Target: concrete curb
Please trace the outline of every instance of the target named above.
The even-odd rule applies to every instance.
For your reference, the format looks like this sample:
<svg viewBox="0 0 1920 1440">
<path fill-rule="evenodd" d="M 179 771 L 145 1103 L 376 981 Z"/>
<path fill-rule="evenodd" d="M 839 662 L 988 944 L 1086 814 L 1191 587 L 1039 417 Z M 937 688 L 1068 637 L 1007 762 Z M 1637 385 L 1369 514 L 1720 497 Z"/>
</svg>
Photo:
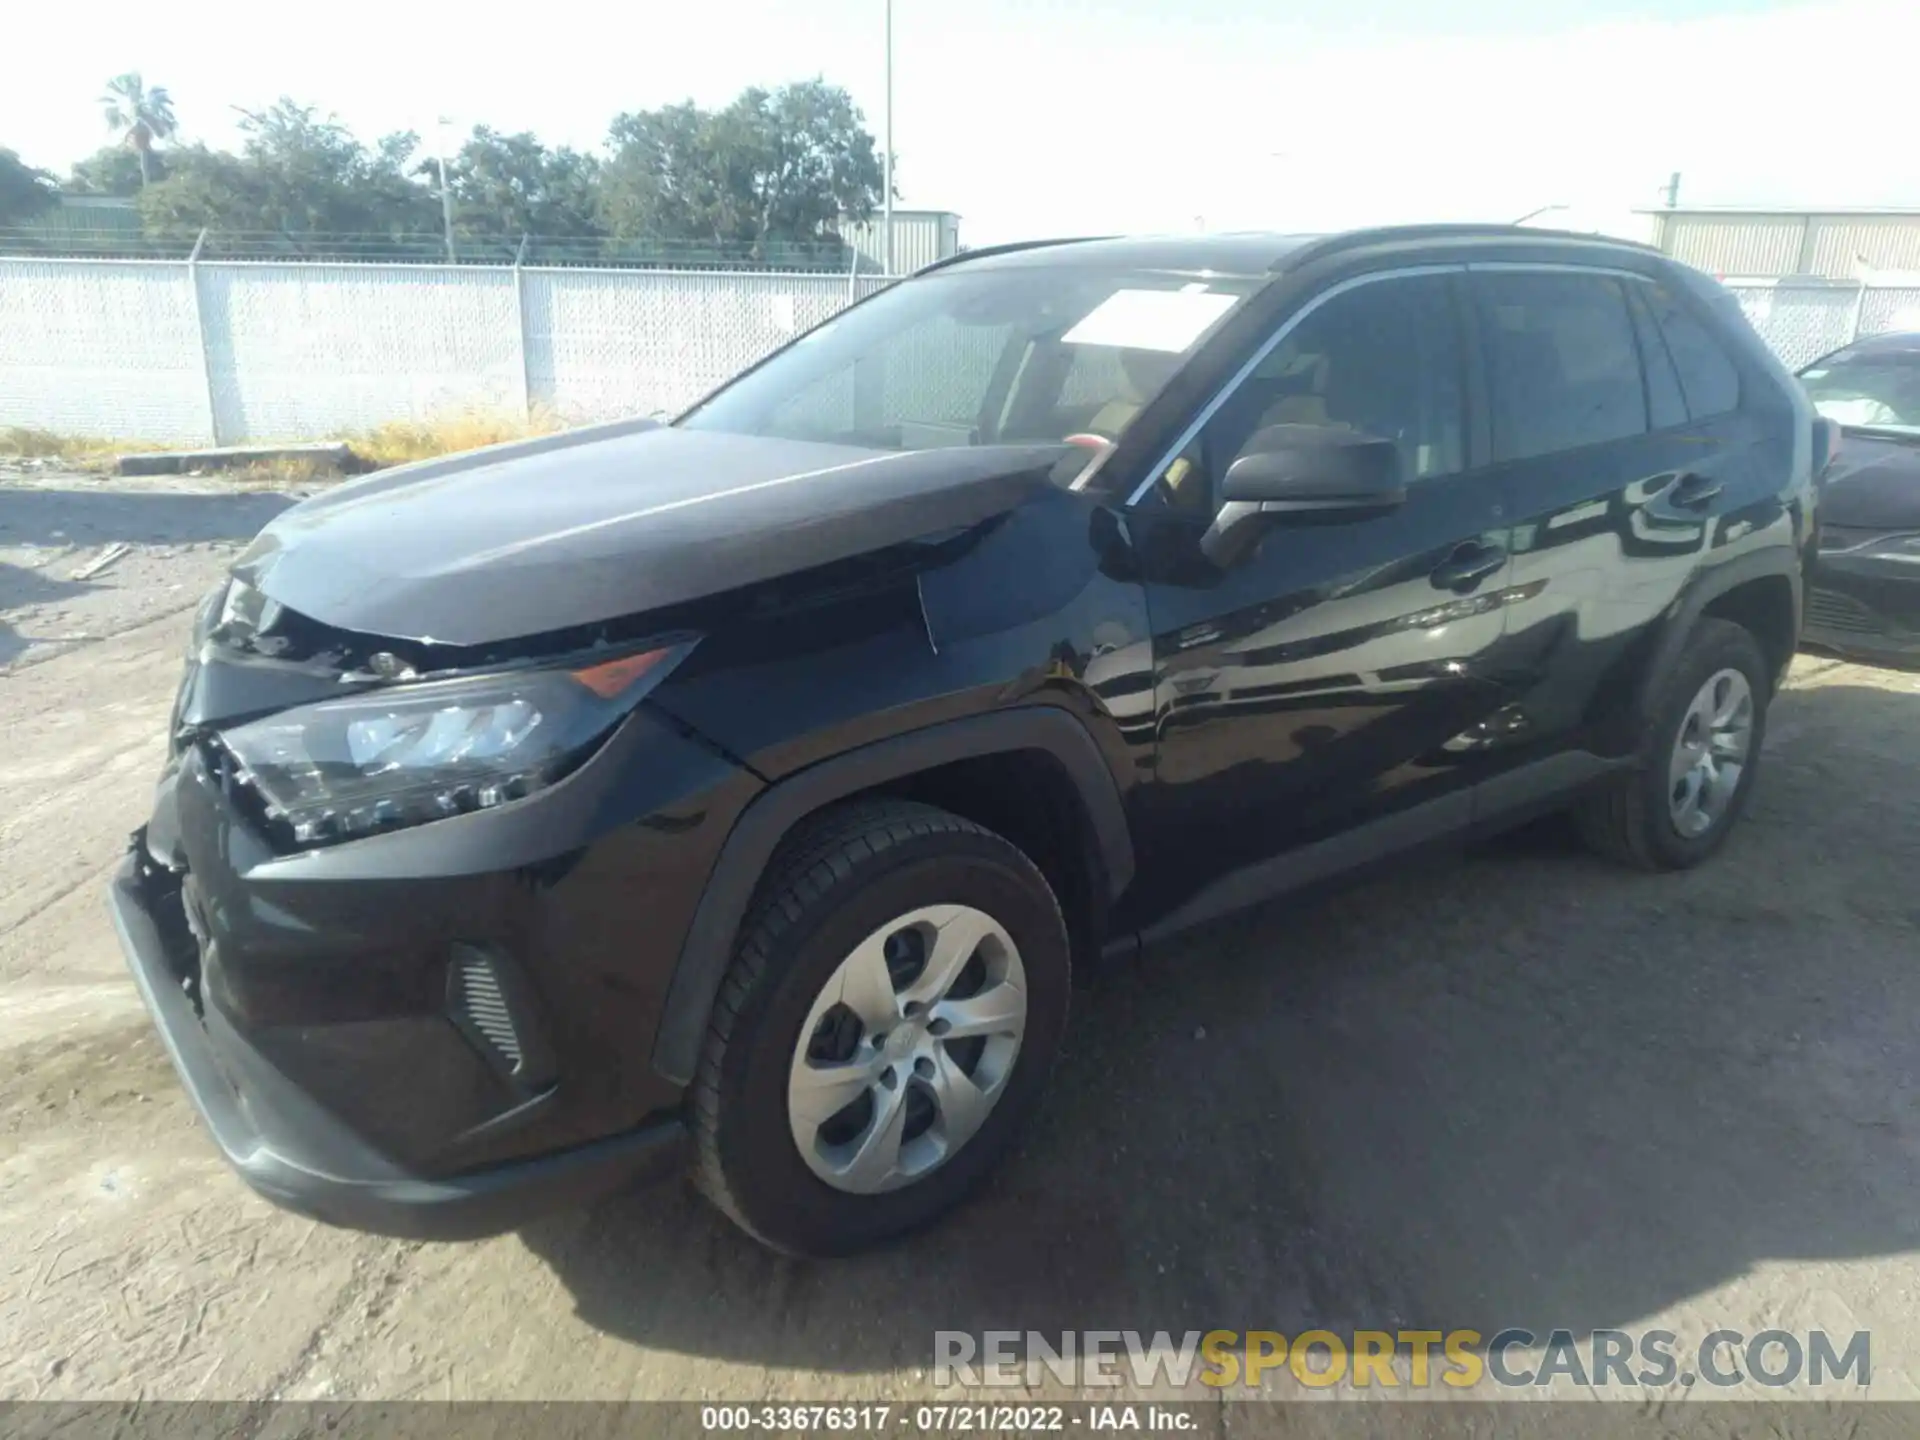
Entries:
<svg viewBox="0 0 1920 1440">
<path fill-rule="evenodd" d="M 193 470 L 218 470 L 277 460 L 309 459 L 334 466 L 344 472 L 353 472 L 366 467 L 345 442 L 320 442 L 287 445 L 227 447 L 170 452 L 124 453 L 116 458 L 116 473 L 123 476 L 141 476 L 175 474 Z"/>
</svg>

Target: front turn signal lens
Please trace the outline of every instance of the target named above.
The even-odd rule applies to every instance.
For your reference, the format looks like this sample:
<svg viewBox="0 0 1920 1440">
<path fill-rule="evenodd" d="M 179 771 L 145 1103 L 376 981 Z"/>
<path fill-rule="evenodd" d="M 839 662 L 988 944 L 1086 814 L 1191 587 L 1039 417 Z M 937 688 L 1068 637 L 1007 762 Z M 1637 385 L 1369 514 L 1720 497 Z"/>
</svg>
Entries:
<svg viewBox="0 0 1920 1440">
<path fill-rule="evenodd" d="M 637 683 L 675 651 L 671 648 L 662 648 L 605 662 L 601 664 L 569 672 L 574 679 L 600 698 L 610 700 L 618 697 Z"/>
</svg>

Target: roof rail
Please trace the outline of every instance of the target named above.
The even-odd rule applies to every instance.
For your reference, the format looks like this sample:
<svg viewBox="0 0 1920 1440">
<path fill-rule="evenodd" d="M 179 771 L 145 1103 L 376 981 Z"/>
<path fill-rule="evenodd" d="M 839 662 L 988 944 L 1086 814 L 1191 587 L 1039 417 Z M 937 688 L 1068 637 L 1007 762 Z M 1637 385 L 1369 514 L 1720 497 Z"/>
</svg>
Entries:
<svg viewBox="0 0 1920 1440">
<path fill-rule="evenodd" d="M 963 250 L 953 255 L 937 259 L 910 274 L 921 275 L 965 261 L 1054 246 L 1087 243 L 1099 240 L 1117 238 L 1113 236 L 1096 236 L 1088 235 L 1017 241 Z"/>
<path fill-rule="evenodd" d="M 1656 247 L 1639 242 L 1594 234 L 1508 224 L 1482 223 L 1444 223 L 1436 224 L 1376 227 L 1350 231 L 1315 240 L 1282 256 L 1271 268 L 1276 272 L 1295 268 L 1326 256 L 1374 244 L 1462 238 L 1502 238 L 1582 243 L 1596 246 L 1628 249 L 1644 253 L 1661 254 Z"/>
</svg>

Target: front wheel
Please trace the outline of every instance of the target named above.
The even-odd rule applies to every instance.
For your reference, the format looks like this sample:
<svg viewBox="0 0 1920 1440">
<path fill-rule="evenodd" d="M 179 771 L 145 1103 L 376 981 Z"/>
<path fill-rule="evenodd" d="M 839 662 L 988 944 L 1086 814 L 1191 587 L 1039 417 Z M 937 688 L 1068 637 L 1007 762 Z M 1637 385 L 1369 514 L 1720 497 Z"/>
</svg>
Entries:
<svg viewBox="0 0 1920 1440">
<path fill-rule="evenodd" d="M 858 803 L 809 822 L 777 855 L 742 927 L 740 945 L 721 989 L 692 1098 L 700 1186 L 723 1210 L 763 1242 L 791 1254 L 844 1254 L 924 1225 L 955 1205 L 990 1171 L 1038 1100 L 1064 1024 L 1069 986 L 1068 938 L 1054 895 L 1033 863 L 1008 841 L 968 821 L 927 805 L 892 801 Z"/>
<path fill-rule="evenodd" d="M 1613 778 L 1574 811 L 1576 822 L 1591 847 L 1608 856 L 1650 871 L 1684 869 L 1700 863 L 1720 848 L 1745 806 L 1758 770 L 1770 693 L 1769 671 L 1762 649 L 1749 631 L 1726 620 L 1702 619 L 1659 689 L 1636 767 Z"/>
</svg>

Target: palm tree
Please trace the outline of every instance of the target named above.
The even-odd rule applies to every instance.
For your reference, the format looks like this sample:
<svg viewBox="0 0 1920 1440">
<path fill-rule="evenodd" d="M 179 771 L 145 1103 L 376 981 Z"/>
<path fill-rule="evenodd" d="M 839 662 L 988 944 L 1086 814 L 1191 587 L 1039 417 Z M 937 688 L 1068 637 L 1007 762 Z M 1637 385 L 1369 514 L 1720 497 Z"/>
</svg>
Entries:
<svg viewBox="0 0 1920 1440">
<path fill-rule="evenodd" d="M 158 86 L 149 89 L 138 72 L 128 72 L 109 81 L 101 102 L 108 127 L 138 156 L 143 189 L 150 179 L 150 152 L 154 142 L 169 139 L 177 128 L 170 97 L 166 89 Z"/>
</svg>

